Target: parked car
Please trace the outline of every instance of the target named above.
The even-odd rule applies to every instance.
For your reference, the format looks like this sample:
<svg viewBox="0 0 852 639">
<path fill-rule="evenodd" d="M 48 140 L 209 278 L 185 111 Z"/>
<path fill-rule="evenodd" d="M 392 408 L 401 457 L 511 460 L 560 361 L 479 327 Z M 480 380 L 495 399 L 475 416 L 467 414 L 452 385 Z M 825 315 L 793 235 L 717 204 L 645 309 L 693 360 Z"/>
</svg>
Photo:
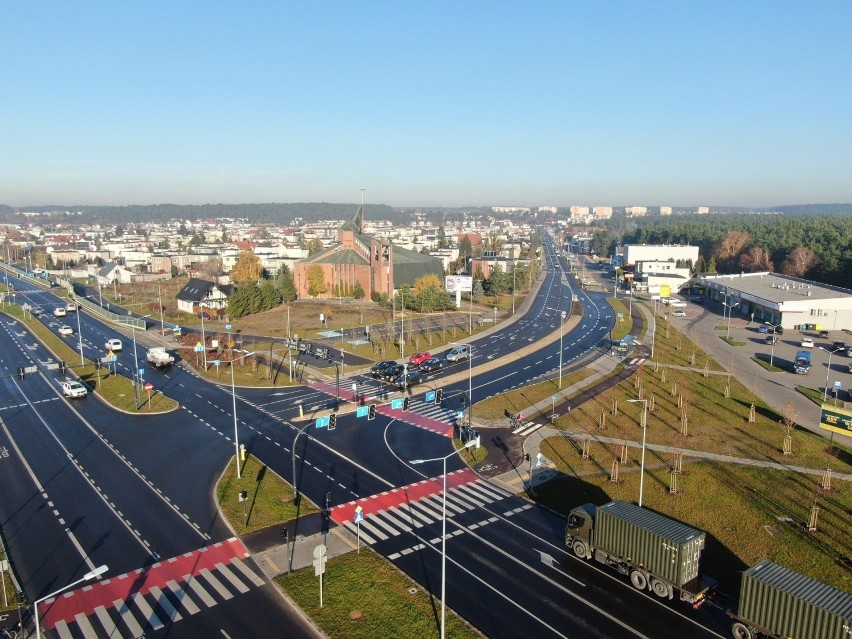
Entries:
<svg viewBox="0 0 852 639">
<path fill-rule="evenodd" d="M 58 318 L 59 317 L 65 317 L 67 313 L 65 308 L 63 307 L 56 307 L 53 312 L 53 315 Z"/>
<path fill-rule="evenodd" d="M 687 303 L 682 301 L 676 300 L 672 300 L 674 301 L 670 301 L 669 306 L 673 308 L 685 308 L 687 307 Z"/>
<path fill-rule="evenodd" d="M 412 386 L 421 382 L 422 380 L 422 376 L 420 371 L 416 369 L 409 369 L 406 373 L 397 377 L 393 382 L 394 385 L 400 388 L 404 388 Z"/>
<path fill-rule="evenodd" d="M 769 332 L 769 328 L 768 326 L 764 324 L 765 325 L 760 325 L 758 328 L 758 332 L 764 334 L 768 333 Z"/>
<path fill-rule="evenodd" d="M 801 339 L 801 345 L 800 343 L 801 348 L 813 348 L 814 346 L 814 342 L 812 338 L 806 338 L 808 337 Z"/>
<path fill-rule="evenodd" d="M 462 361 L 469 358 L 470 354 L 469 347 L 467 346 L 458 346 L 451 349 L 447 354 L 445 359 L 449 362 L 453 362 Z"/>
<path fill-rule="evenodd" d="M 106 349 L 114 352 L 123 350 L 123 345 L 120 339 L 113 338 L 108 340 L 105 345 Z"/>
<path fill-rule="evenodd" d="M 75 381 L 68 381 L 61 384 L 63 395 L 67 397 L 83 397 L 88 394 L 88 390 L 82 383 Z"/>
<path fill-rule="evenodd" d="M 671 313 L 672 317 L 686 317 L 686 312 L 682 310 L 676 310 Z"/>
<path fill-rule="evenodd" d="M 370 368 L 370 372 L 373 377 L 376 378 L 380 377 L 383 371 L 390 366 L 396 365 L 396 362 L 392 360 L 384 360 L 377 363 Z"/>
<path fill-rule="evenodd" d="M 423 372 L 431 372 L 436 370 L 440 370 L 443 366 L 443 360 L 433 357 L 426 360 L 419 365 L 419 370 Z"/>
<path fill-rule="evenodd" d="M 200 312 L 197 316 L 201 319 L 209 320 L 211 316 L 206 312 Z"/>
<path fill-rule="evenodd" d="M 774 327 L 775 329 L 775 333 L 779 335 L 783 335 L 784 331 L 783 327 L 779 325 Z"/>
<path fill-rule="evenodd" d="M 69 336 L 73 335 L 73 329 L 68 325 L 62 325 L 58 330 L 59 334 L 65 336 Z"/>
<path fill-rule="evenodd" d="M 771 334 L 770 334 L 766 336 L 765 340 L 767 344 L 777 344 L 778 340 L 778 339 L 777 335 Z"/>
<path fill-rule="evenodd" d="M 419 366 L 423 362 L 431 358 L 432 357 L 431 353 L 427 352 L 419 352 L 412 355 L 409 360 L 409 364 L 413 366 Z"/>
<path fill-rule="evenodd" d="M 405 370 L 405 366 L 394 363 L 394 365 L 386 367 L 381 373 L 380 376 L 383 380 L 391 381 L 402 375 Z"/>
<path fill-rule="evenodd" d="M 704 297 L 700 295 L 693 295 L 688 298 L 690 302 L 692 302 L 698 304 L 703 304 L 704 302 Z"/>
<path fill-rule="evenodd" d="M 829 336 L 829 332 L 826 330 L 820 330 L 818 334 L 818 337 L 823 339 L 827 339 Z"/>
<path fill-rule="evenodd" d="M 832 347 L 833 352 L 834 351 L 840 350 L 844 350 L 846 349 L 846 345 L 844 340 L 834 340 Z"/>
</svg>

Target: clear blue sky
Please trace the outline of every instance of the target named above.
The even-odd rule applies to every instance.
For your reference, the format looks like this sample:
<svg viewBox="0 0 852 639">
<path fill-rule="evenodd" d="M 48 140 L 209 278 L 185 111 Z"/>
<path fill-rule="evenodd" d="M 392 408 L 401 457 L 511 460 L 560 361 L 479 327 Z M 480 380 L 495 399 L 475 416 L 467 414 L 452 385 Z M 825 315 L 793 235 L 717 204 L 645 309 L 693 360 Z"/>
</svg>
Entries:
<svg viewBox="0 0 852 639">
<path fill-rule="evenodd" d="M 357 201 L 364 187 L 367 201 L 395 205 L 744 205 L 852 201 L 852 1 L 503 2 L 77 2 L 5 2 L 0 30 L 4 50 L 0 64 L 0 202 L 13 205 L 246 202 Z"/>
</svg>

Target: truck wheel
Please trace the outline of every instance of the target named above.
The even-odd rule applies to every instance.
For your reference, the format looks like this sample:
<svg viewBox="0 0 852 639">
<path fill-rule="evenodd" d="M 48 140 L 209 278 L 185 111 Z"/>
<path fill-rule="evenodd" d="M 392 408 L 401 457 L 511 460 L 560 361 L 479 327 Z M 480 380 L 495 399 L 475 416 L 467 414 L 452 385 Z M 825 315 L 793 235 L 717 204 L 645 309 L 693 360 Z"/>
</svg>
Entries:
<svg viewBox="0 0 852 639">
<path fill-rule="evenodd" d="M 660 580 L 656 579 L 652 579 L 651 584 L 651 588 L 655 595 L 661 598 L 666 598 L 669 594 L 668 587 L 665 583 Z"/>
<path fill-rule="evenodd" d="M 647 578 L 643 573 L 638 570 L 631 571 L 630 578 L 631 583 L 637 590 L 642 590 L 646 589 L 647 585 Z"/>
<path fill-rule="evenodd" d="M 588 555 L 588 548 L 585 542 L 578 540 L 573 541 L 572 550 L 576 556 L 585 559 Z"/>
<path fill-rule="evenodd" d="M 752 633 L 750 629 L 745 625 L 739 622 L 735 622 L 732 627 L 732 634 L 735 639 L 752 639 Z"/>
</svg>

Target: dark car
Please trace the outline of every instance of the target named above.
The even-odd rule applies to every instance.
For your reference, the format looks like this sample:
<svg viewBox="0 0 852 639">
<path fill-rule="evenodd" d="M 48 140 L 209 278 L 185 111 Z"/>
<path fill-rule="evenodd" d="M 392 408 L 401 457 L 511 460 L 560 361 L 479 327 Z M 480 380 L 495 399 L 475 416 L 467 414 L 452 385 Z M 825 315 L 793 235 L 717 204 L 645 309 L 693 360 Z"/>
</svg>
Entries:
<svg viewBox="0 0 852 639">
<path fill-rule="evenodd" d="M 780 326 L 775 326 L 775 333 L 779 335 L 783 335 L 784 331 L 783 327 L 779 325 Z"/>
<path fill-rule="evenodd" d="M 402 375 L 405 370 L 405 366 L 394 363 L 394 365 L 386 367 L 381 373 L 380 376 L 383 380 L 391 381 Z"/>
<path fill-rule="evenodd" d="M 834 351 L 840 350 L 844 350 L 846 349 L 846 345 L 844 340 L 836 340 L 833 342 L 832 349 Z"/>
<path fill-rule="evenodd" d="M 829 337 L 829 332 L 826 330 L 822 330 L 818 332 L 818 337 L 824 339 Z"/>
<path fill-rule="evenodd" d="M 381 376 L 383 371 L 390 366 L 396 365 L 396 362 L 392 360 L 385 360 L 377 363 L 370 368 L 370 372 L 373 377 L 377 378 Z"/>
<path fill-rule="evenodd" d="M 432 357 L 420 363 L 419 370 L 423 372 L 431 372 L 436 370 L 440 370 L 443 366 L 443 361 L 440 359 Z"/>
<path fill-rule="evenodd" d="M 400 388 L 410 387 L 421 382 L 422 378 L 421 372 L 415 369 L 413 370 L 408 370 L 406 374 L 398 376 L 394 380 L 393 384 Z"/>
</svg>

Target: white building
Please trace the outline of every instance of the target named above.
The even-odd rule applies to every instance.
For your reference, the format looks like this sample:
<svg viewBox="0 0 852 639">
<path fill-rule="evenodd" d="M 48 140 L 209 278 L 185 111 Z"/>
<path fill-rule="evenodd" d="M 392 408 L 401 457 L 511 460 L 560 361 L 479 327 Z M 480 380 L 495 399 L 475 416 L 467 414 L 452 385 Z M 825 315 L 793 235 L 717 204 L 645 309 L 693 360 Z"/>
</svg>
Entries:
<svg viewBox="0 0 852 639">
<path fill-rule="evenodd" d="M 647 213 L 647 206 L 630 206 L 625 208 L 625 212 L 628 217 L 632 217 L 645 216 Z"/>
<path fill-rule="evenodd" d="M 576 218 L 580 217 L 584 218 L 589 216 L 590 210 L 588 206 L 582 206 L 574 205 L 568 208 L 572 218 Z"/>
<path fill-rule="evenodd" d="M 709 213 L 709 207 L 705 206 L 701 206 L 697 207 L 697 214 L 702 215 L 710 214 Z"/>
<path fill-rule="evenodd" d="M 672 207 L 670 206 L 661 206 L 659 210 L 661 216 L 671 216 L 672 214 Z"/>
<path fill-rule="evenodd" d="M 613 211 L 612 206 L 594 206 L 593 209 L 593 217 L 598 220 L 611 219 Z"/>
<path fill-rule="evenodd" d="M 623 263 L 627 265 L 634 265 L 640 262 L 676 262 L 680 260 L 685 262 L 691 260 L 692 264 L 697 262 L 699 255 L 699 247 L 688 245 L 624 245 L 623 250 L 624 259 Z"/>
</svg>

